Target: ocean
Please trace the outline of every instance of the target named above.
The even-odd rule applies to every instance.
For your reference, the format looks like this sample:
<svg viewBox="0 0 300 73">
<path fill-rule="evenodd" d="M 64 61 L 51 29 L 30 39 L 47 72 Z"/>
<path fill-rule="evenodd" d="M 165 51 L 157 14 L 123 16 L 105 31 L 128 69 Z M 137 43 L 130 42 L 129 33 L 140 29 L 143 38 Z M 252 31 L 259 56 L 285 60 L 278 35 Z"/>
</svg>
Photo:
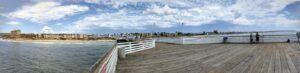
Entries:
<svg viewBox="0 0 300 73">
<path fill-rule="evenodd" d="M 105 53 L 107 49 L 111 48 L 114 42 L 95 42 L 75 43 L 66 43 L 58 42 L 60 43 L 52 42 L 44 43 L 38 42 L 34 43 L 30 42 L 16 42 L 0 41 L 0 73 L 87 73 L 89 72 L 89 68 Z"/>
</svg>

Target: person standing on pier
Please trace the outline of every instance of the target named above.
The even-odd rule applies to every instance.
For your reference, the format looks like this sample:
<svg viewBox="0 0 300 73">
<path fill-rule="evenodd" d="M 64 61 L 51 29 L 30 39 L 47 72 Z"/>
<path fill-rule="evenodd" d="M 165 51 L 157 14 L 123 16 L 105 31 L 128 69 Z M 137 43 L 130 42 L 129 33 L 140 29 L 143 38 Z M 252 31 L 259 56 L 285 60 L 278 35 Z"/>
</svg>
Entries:
<svg viewBox="0 0 300 73">
<path fill-rule="evenodd" d="M 259 43 L 260 38 L 259 40 L 259 34 L 260 33 L 256 32 L 256 43 Z"/>
<path fill-rule="evenodd" d="M 299 39 L 300 41 L 300 32 L 298 32 L 296 33 L 297 37 L 297 41 L 300 42 Z"/>
<path fill-rule="evenodd" d="M 253 35 L 254 34 L 250 33 L 250 43 L 253 43 Z"/>
</svg>

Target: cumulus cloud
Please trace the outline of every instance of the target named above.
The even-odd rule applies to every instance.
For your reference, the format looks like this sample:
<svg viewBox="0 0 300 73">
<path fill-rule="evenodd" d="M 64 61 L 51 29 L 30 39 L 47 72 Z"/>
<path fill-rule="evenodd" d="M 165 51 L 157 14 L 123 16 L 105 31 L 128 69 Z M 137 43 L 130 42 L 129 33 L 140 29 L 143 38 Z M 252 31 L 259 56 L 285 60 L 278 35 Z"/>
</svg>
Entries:
<svg viewBox="0 0 300 73">
<path fill-rule="evenodd" d="M 280 11 L 284 9 L 287 5 L 300 0 L 129 0 L 115 1 L 113 0 L 112 2 L 119 5 L 131 3 L 142 2 L 157 2 L 161 3 L 165 5 L 164 7 L 159 7 L 154 5 L 154 7 L 151 7 L 146 11 L 155 13 L 169 16 L 169 14 L 174 14 L 173 16 L 184 19 L 183 20 L 188 25 L 199 25 L 209 23 L 212 21 L 217 20 L 221 20 L 230 22 L 243 25 L 247 25 L 264 24 L 266 23 L 271 24 L 283 24 L 281 23 L 288 24 L 295 24 L 295 20 L 289 19 L 280 14 Z M 187 7 L 187 9 L 181 9 L 171 8 L 168 6 L 177 7 Z M 275 23 L 267 20 L 283 21 L 285 22 L 281 22 Z M 195 24 L 188 24 L 189 23 L 197 23 Z"/>
<path fill-rule="evenodd" d="M 266 24 L 271 25 L 269 24 L 276 25 L 289 25 L 287 24 L 295 25 L 299 25 L 299 20 L 292 19 L 288 19 L 285 15 L 280 13 L 287 5 L 300 0 L 283 0 L 285 1 L 279 0 L 239 0 L 233 1 L 229 0 L 106 0 L 108 1 L 102 0 L 86 0 L 90 3 L 104 3 L 111 4 L 115 7 L 118 7 L 130 4 L 130 3 L 147 2 L 151 4 L 147 9 L 143 10 L 141 14 L 133 15 L 129 15 L 130 11 L 125 9 L 120 10 L 116 13 L 102 13 L 94 15 L 90 15 L 86 16 L 79 20 L 73 23 L 75 25 L 70 27 L 73 30 L 81 31 L 86 30 L 93 28 L 99 28 L 122 29 L 143 29 L 154 24 L 159 28 L 170 28 L 182 23 L 187 26 L 197 26 L 205 24 L 209 24 L 219 20 L 239 25 L 262 25 Z"/>
<path fill-rule="evenodd" d="M 155 25 L 159 28 L 166 28 L 173 27 L 176 22 L 172 21 L 169 19 L 164 19 L 169 17 L 168 16 L 160 17 L 161 16 L 145 15 L 127 15 L 125 10 L 120 10 L 119 12 L 115 13 L 108 13 L 93 15 L 87 16 L 75 22 L 74 22 L 72 26 L 68 27 L 68 32 L 80 32 L 84 30 L 87 30 L 95 28 L 106 28 L 115 30 L 120 29 L 144 29 L 148 27 L 146 26 L 151 26 Z M 168 18 L 174 18 L 172 16 Z"/>
<path fill-rule="evenodd" d="M 164 7 L 159 7 L 156 5 L 155 5 L 145 11 L 144 10 L 144 14 L 151 14 L 155 16 L 161 17 L 163 19 L 167 20 L 171 22 L 183 23 L 186 25 L 195 26 L 205 24 L 212 22 L 216 20 L 220 20 L 229 21 L 233 19 L 234 19 L 235 14 L 229 11 L 231 10 L 225 9 L 219 5 L 209 5 L 201 7 L 197 7 L 188 9 L 181 9 L 171 8 L 167 5 L 163 6 Z"/>
<path fill-rule="evenodd" d="M 299 24 L 299 21 L 294 19 L 288 19 L 284 14 L 280 14 L 280 10 L 281 12 L 287 5 L 297 1 L 300 1 L 298 0 L 283 0 L 285 1 L 279 0 L 256 0 L 252 1 L 242 0 L 237 0 L 237 3 L 233 5 L 226 9 L 230 9 L 233 13 L 234 12 L 241 15 L 232 21 L 232 22 L 236 24 L 248 25 L 252 25 L 259 24 L 257 25 L 266 24 L 284 25 L 291 24 Z"/>
<path fill-rule="evenodd" d="M 41 33 L 54 33 L 54 31 L 51 27 L 47 26 L 44 26 L 41 31 Z"/>
<path fill-rule="evenodd" d="M 64 24 L 60 23 L 56 23 L 55 25 L 59 26 Z"/>
<path fill-rule="evenodd" d="M 95 3 L 95 4 L 103 2 L 108 2 L 110 0 L 84 0 L 85 2 L 90 3 Z"/>
<path fill-rule="evenodd" d="M 162 7 L 156 6 L 158 5 L 153 5 L 153 6 L 145 11 L 145 13 L 151 13 L 149 14 L 154 13 L 152 14 L 166 15 L 177 14 L 179 11 L 180 10 L 171 8 L 167 5 L 166 5 Z"/>
<path fill-rule="evenodd" d="M 113 5 L 114 7 L 118 7 L 123 6 L 127 4 L 132 4 L 140 2 L 149 3 L 156 3 L 167 4 L 171 6 L 184 7 L 190 7 L 201 6 L 206 3 L 210 3 L 208 2 L 212 3 L 217 2 L 225 3 L 224 0 L 216 1 L 218 0 L 198 0 L 200 1 L 196 0 L 83 0 L 88 3 L 100 4 L 98 3 Z"/>
<path fill-rule="evenodd" d="M 14 26 L 18 26 L 23 24 L 21 22 L 13 21 L 9 21 L 11 22 L 7 22 L 6 24 Z"/>
<path fill-rule="evenodd" d="M 22 19 L 29 20 L 33 22 L 43 23 L 46 22 L 54 20 L 57 20 L 63 18 L 67 16 L 73 15 L 80 12 L 88 11 L 89 9 L 89 7 L 77 5 L 61 5 L 60 3 L 56 2 L 46 1 L 48 2 L 40 2 L 36 4 L 32 5 L 28 5 L 24 6 L 17 10 L 13 12 L 7 14 L 6 16 L 10 18 L 17 18 Z"/>
</svg>

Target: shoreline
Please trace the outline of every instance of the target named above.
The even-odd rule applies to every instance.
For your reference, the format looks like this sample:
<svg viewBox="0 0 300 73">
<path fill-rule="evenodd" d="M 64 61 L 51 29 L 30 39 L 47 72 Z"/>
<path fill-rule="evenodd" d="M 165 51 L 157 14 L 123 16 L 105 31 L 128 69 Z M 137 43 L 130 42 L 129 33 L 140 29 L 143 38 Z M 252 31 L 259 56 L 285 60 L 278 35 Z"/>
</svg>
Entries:
<svg viewBox="0 0 300 73">
<path fill-rule="evenodd" d="M 117 40 L 18 40 L 4 39 L 0 39 L 0 41 L 11 42 L 22 42 L 37 43 L 69 43 L 73 44 L 74 42 L 74 44 L 78 43 L 82 43 L 95 42 L 114 42 Z"/>
</svg>

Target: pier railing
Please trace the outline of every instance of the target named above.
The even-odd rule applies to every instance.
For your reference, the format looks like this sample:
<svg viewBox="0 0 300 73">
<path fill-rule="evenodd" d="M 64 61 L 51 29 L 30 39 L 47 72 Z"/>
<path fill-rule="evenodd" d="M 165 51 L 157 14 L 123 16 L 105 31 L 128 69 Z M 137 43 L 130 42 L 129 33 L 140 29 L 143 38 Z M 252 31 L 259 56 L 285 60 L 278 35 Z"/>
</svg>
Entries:
<svg viewBox="0 0 300 73">
<path fill-rule="evenodd" d="M 257 42 L 266 43 L 274 43 L 287 42 L 287 40 L 291 40 L 289 41 L 293 42 L 297 41 L 297 39 L 296 35 L 261 35 L 259 36 L 260 40 Z M 229 36 L 228 39 L 228 41 L 226 42 L 231 43 L 250 43 L 250 35 L 246 36 L 248 35 L 244 36 Z M 254 36 L 252 37 L 253 41 L 256 41 L 256 37 Z"/>
<path fill-rule="evenodd" d="M 196 36 L 192 37 L 172 38 L 158 38 L 158 42 L 170 43 L 179 44 L 203 44 L 220 43 L 250 43 L 250 34 L 234 34 L 232 35 L 212 35 L 204 37 L 200 37 Z M 287 42 L 289 40 L 291 42 L 296 42 L 297 40 L 297 36 L 294 34 L 283 34 L 273 35 L 261 34 L 259 37 L 259 41 L 257 42 L 266 43 L 278 43 Z M 254 34 L 252 38 L 254 42 L 255 40 L 256 42 L 256 38 Z M 227 37 L 226 41 L 225 41 L 224 37 Z"/>
<path fill-rule="evenodd" d="M 115 73 L 117 63 L 118 57 L 118 49 L 116 47 L 117 45 L 115 44 L 112 48 L 108 49 L 108 50 L 101 59 L 98 60 L 90 69 L 90 73 Z"/>
<path fill-rule="evenodd" d="M 126 55 L 127 54 L 132 53 L 148 49 L 156 47 L 155 46 L 155 40 L 143 40 L 145 41 L 133 42 L 120 43 L 116 44 L 118 45 L 117 48 L 122 49 L 124 49 Z"/>
<path fill-rule="evenodd" d="M 148 49 L 156 47 L 155 46 L 155 40 L 149 39 L 151 40 L 146 40 L 135 42 L 118 43 L 117 43 L 105 53 L 103 57 L 96 62 L 90 69 L 90 72 L 93 73 L 115 73 L 116 68 L 118 59 L 120 54 L 123 54 L 119 52 L 121 50 L 119 49 L 125 50 L 124 55 L 131 53 L 132 53 Z"/>
</svg>

